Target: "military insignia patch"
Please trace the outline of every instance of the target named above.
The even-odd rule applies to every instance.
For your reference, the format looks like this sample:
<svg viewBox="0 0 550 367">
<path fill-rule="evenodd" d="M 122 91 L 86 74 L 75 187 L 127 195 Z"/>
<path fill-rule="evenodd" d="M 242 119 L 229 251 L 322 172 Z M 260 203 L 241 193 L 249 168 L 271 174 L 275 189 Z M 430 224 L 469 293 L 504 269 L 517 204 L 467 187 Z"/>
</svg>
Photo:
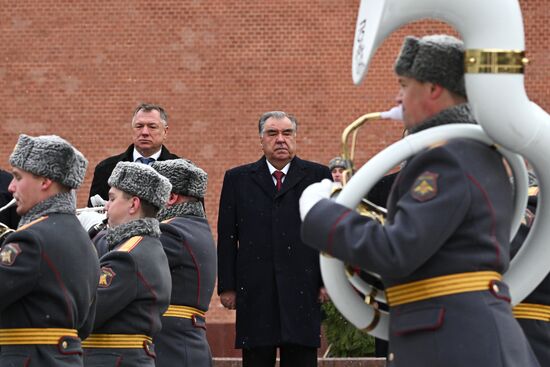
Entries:
<svg viewBox="0 0 550 367">
<path fill-rule="evenodd" d="M 3 265 L 8 266 L 12 266 L 14 263 L 18 255 L 22 252 L 20 246 L 16 243 L 9 243 L 5 245 L 4 245 L 1 251 L 0 252 L 0 264 Z"/>
<path fill-rule="evenodd" d="M 106 267 L 102 267 L 98 285 L 98 287 L 105 288 L 109 287 L 111 284 L 116 274 L 111 268 Z"/>
<path fill-rule="evenodd" d="M 427 171 L 418 176 L 411 190 L 411 196 L 415 199 L 422 202 L 427 201 L 433 198 L 437 195 L 438 190 L 437 183 L 437 179 L 439 174 Z"/>
</svg>

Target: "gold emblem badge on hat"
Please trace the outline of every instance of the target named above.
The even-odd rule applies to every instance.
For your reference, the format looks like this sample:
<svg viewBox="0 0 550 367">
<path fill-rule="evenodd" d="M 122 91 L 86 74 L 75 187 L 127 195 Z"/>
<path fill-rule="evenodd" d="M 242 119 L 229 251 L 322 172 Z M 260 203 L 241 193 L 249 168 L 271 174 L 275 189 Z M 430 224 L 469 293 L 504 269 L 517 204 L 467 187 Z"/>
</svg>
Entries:
<svg viewBox="0 0 550 367">
<path fill-rule="evenodd" d="M 18 255 L 22 252 L 19 245 L 16 243 L 9 243 L 4 246 L 0 252 L 0 264 L 3 265 L 8 266 L 12 266 L 14 263 Z"/>
<path fill-rule="evenodd" d="M 111 268 L 107 267 L 102 267 L 101 270 L 101 274 L 99 280 L 98 287 L 105 288 L 109 287 L 111 285 L 112 281 L 116 275 L 116 274 Z"/>
<path fill-rule="evenodd" d="M 415 199 L 422 202 L 427 201 L 433 198 L 437 195 L 438 188 L 437 183 L 438 174 L 426 171 L 419 176 L 418 176 L 411 190 L 411 196 Z"/>
</svg>

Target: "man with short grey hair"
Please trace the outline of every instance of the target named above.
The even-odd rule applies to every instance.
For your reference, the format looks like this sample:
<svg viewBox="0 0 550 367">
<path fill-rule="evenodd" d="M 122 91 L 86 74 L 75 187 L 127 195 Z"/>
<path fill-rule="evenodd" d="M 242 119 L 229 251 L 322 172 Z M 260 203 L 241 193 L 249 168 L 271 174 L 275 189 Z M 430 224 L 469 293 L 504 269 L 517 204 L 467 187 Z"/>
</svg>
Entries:
<svg viewBox="0 0 550 367">
<path fill-rule="evenodd" d="M 278 349 L 280 351 L 280 367 L 291 366 L 311 367 L 317 365 L 317 349 L 320 343 L 320 303 L 327 299 L 321 280 L 319 266 L 319 253 L 306 247 L 299 238 L 300 221 L 298 207 L 298 199 L 305 187 L 314 182 L 331 177 L 328 168 L 320 164 L 300 159 L 296 155 L 297 121 L 293 116 L 281 111 L 272 111 L 263 114 L 258 121 L 259 136 L 263 155 L 258 161 L 228 170 L 225 175 L 220 200 L 218 223 L 218 290 L 222 304 L 229 309 L 236 309 L 236 348 L 242 349 L 244 367 L 259 366 L 274 367 Z"/>
</svg>

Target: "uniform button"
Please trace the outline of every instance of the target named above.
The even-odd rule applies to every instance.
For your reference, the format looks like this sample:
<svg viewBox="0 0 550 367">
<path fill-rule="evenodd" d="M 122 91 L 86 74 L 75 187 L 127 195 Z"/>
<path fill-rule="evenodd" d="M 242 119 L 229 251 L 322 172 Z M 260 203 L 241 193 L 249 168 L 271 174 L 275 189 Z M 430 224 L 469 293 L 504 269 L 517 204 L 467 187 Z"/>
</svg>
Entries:
<svg viewBox="0 0 550 367">
<path fill-rule="evenodd" d="M 67 341 L 63 341 L 61 345 L 63 349 L 67 349 L 68 345 Z"/>
<path fill-rule="evenodd" d="M 395 356 L 393 352 L 392 352 L 388 354 L 388 361 L 391 362 L 395 359 Z"/>
<path fill-rule="evenodd" d="M 492 290 L 496 293 L 500 292 L 499 291 L 499 287 L 496 283 L 492 285 Z"/>
</svg>

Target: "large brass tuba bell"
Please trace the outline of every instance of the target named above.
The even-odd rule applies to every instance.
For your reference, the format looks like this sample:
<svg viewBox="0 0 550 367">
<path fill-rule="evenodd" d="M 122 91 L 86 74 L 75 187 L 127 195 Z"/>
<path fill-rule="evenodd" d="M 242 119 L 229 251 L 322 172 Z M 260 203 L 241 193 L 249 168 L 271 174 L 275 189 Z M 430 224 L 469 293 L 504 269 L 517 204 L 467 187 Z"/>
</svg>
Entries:
<svg viewBox="0 0 550 367">
<path fill-rule="evenodd" d="M 342 133 L 341 140 L 341 158 L 347 162 L 347 168 L 343 171 L 342 186 L 345 186 L 348 181 L 352 176 L 354 172 L 355 150 L 359 129 L 368 121 L 383 119 L 391 119 L 400 120 L 402 117 L 402 111 L 401 106 L 397 106 L 388 111 L 369 113 L 361 116 L 347 126 Z M 364 197 L 356 209 L 361 215 L 367 216 L 376 220 L 380 223 L 384 223 L 387 210 L 382 207 L 373 203 Z M 333 197 L 338 195 L 342 188 L 336 188 L 333 192 Z"/>
</svg>

